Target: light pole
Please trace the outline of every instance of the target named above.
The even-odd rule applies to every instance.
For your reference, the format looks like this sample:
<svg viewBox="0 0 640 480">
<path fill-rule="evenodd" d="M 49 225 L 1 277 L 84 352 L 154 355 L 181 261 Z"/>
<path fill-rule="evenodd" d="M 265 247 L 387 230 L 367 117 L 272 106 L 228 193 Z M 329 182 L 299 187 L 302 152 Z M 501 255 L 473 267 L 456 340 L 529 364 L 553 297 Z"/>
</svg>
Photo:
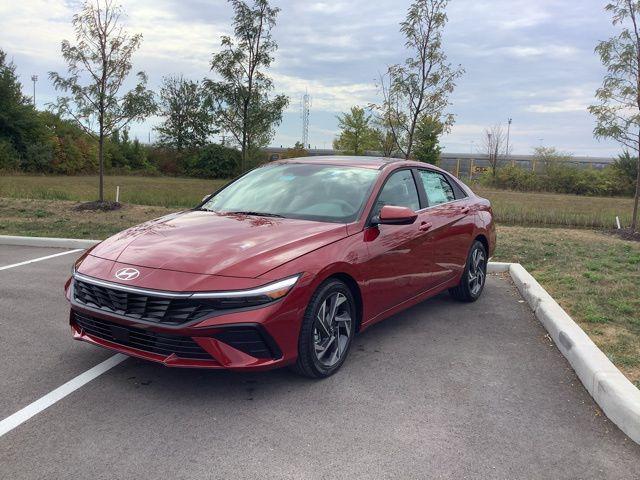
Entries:
<svg viewBox="0 0 640 480">
<path fill-rule="evenodd" d="M 36 82 L 38 81 L 38 77 L 37 75 L 33 75 L 32 74 L 31 79 L 33 83 L 33 102 L 34 110 L 36 107 Z"/>
<path fill-rule="evenodd" d="M 508 128 L 507 133 L 506 148 L 507 158 L 511 157 L 510 156 L 509 144 L 510 142 L 510 129 L 512 122 L 512 118 L 509 118 L 508 121 Z"/>
</svg>

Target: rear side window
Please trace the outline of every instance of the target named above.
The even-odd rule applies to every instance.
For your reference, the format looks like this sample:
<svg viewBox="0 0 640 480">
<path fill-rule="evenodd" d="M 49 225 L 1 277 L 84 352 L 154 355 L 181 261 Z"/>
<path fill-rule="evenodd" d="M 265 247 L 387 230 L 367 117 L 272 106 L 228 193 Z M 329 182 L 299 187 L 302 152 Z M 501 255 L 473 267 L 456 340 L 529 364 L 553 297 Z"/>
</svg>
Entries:
<svg viewBox="0 0 640 480">
<path fill-rule="evenodd" d="M 457 198 L 452 187 L 445 177 L 445 176 L 437 172 L 424 170 L 420 170 L 420 177 L 423 183 L 430 207 L 453 201 Z"/>
<path fill-rule="evenodd" d="M 383 206 L 387 205 L 407 207 L 413 210 L 419 210 L 420 206 L 419 198 L 415 182 L 412 174 L 410 170 L 402 170 L 392 174 L 385 184 L 379 196 L 374 209 L 374 215 L 378 215 Z"/>
</svg>

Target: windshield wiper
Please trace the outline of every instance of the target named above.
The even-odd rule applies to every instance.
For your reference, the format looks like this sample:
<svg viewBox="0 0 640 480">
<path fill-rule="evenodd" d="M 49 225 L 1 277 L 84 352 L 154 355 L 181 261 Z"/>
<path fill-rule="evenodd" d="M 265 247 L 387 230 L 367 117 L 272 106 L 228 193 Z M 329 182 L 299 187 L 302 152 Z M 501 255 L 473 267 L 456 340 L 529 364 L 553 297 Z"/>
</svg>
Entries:
<svg viewBox="0 0 640 480">
<path fill-rule="evenodd" d="M 233 211 L 229 212 L 225 212 L 225 213 L 230 214 L 249 215 L 267 217 L 282 218 L 286 218 L 281 215 L 270 213 L 263 212 L 249 211 Z"/>
</svg>

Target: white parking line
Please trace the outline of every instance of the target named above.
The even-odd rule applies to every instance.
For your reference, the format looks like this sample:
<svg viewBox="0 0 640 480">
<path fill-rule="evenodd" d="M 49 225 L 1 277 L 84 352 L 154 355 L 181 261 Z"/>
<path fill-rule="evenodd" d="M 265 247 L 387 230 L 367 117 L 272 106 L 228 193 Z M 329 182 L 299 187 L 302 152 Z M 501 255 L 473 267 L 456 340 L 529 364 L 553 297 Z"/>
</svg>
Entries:
<svg viewBox="0 0 640 480">
<path fill-rule="evenodd" d="M 61 256 L 79 252 L 83 251 L 85 249 L 73 249 L 75 250 L 66 251 L 59 253 L 46 256 L 18 263 L 0 267 L 0 271 L 25 265 L 32 263 L 41 261 Z"/>
<path fill-rule="evenodd" d="M 12 430 L 29 419 L 57 402 L 97 377 L 124 361 L 128 356 L 121 354 L 117 354 L 81 374 L 10 416 L 0 421 L 0 437 Z"/>
</svg>

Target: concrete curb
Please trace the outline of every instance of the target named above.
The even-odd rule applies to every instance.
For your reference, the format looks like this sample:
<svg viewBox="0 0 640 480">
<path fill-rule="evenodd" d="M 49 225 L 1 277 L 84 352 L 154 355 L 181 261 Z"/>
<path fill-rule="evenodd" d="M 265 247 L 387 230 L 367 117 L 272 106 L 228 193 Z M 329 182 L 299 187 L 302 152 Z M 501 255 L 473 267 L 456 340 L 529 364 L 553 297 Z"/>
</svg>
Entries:
<svg viewBox="0 0 640 480">
<path fill-rule="evenodd" d="M 613 422 L 635 442 L 640 444 L 640 392 L 617 368 L 537 281 L 520 264 L 489 262 L 487 272 L 492 273 L 509 273 L 521 295 L 526 300 L 538 319 L 544 326 L 562 354 L 566 357 L 587 390 L 608 417 Z M 38 237 L 0 236 L 0 245 L 14 245 L 59 248 L 88 248 L 98 243 L 98 240 L 69 239 Z"/>
<path fill-rule="evenodd" d="M 30 246 L 35 247 L 66 248 L 73 248 L 71 249 L 81 248 L 85 249 L 95 245 L 101 241 L 97 240 L 72 239 L 58 238 L 38 237 L 16 236 L 8 236 L 0 235 L 0 245 Z"/>
<path fill-rule="evenodd" d="M 611 421 L 615 424 L 633 440 L 640 445 L 640 390 L 633 385 L 595 344 L 580 327 L 520 264 L 510 264 L 508 270 L 518 290 L 528 303 L 538 319 L 546 329 L 560 351 L 567 359 L 589 393 Z"/>
</svg>

